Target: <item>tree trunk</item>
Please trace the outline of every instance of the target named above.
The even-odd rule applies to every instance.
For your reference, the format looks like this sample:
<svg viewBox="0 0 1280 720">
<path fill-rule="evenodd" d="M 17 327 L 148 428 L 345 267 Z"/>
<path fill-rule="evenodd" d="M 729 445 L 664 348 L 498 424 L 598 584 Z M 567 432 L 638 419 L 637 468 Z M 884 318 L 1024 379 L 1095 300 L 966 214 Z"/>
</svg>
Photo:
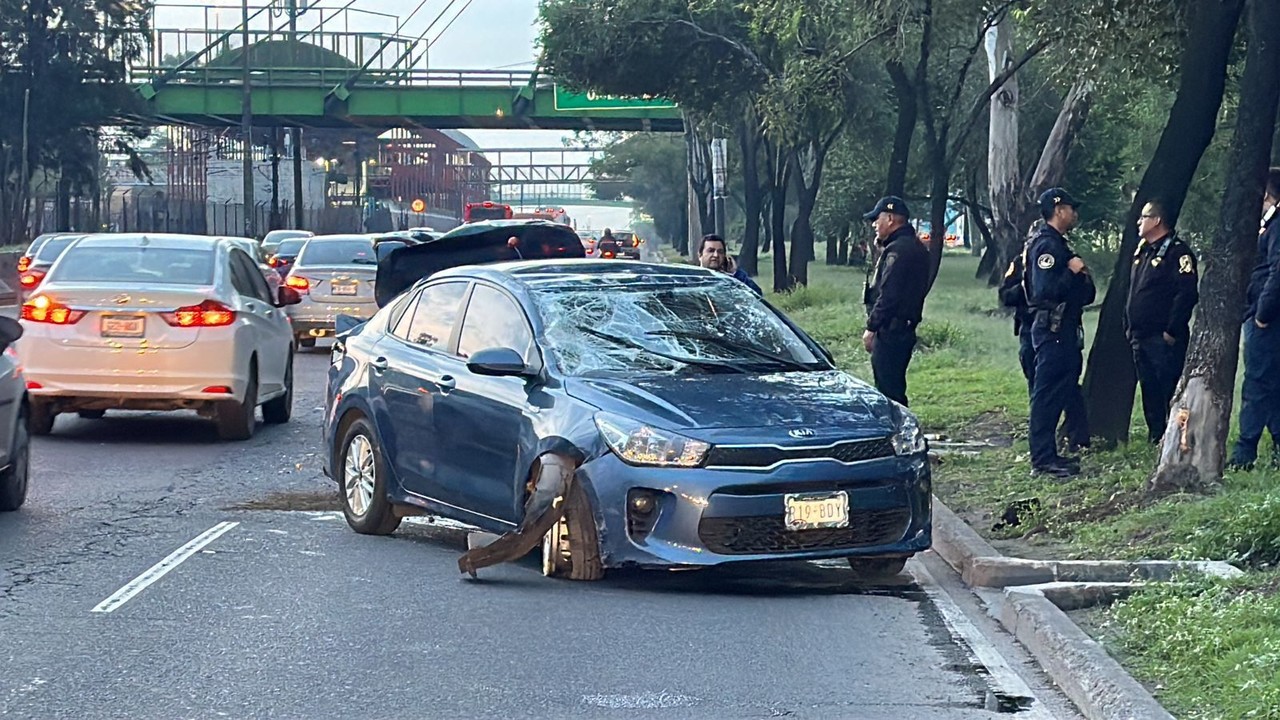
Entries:
<svg viewBox="0 0 1280 720">
<path fill-rule="evenodd" d="M 788 272 L 785 239 L 785 221 L 787 192 L 790 182 L 790 170 L 789 151 L 780 145 L 775 147 L 773 163 L 774 174 L 771 192 L 771 226 L 773 269 L 773 285 L 775 293 L 787 292 L 793 289 L 792 277 Z"/>
<path fill-rule="evenodd" d="M 1128 441 L 1136 379 L 1129 346 L 1123 331 L 1123 315 L 1128 293 L 1130 259 L 1138 243 L 1136 221 L 1144 204 L 1153 197 L 1163 198 L 1169 213 L 1178 214 L 1196 169 L 1213 136 L 1225 86 L 1227 66 L 1244 0 L 1195 0 L 1188 14 L 1189 31 L 1180 65 L 1182 72 L 1178 91 L 1167 122 L 1151 162 L 1145 172 L 1123 225 L 1124 234 L 1101 311 L 1097 330 L 1088 358 L 1084 381 L 1084 393 L 1092 434 L 1108 442 Z"/>
<path fill-rule="evenodd" d="M 1149 486 L 1153 491 L 1199 489 L 1222 478 L 1233 400 L 1241 329 L 1240 310 L 1256 254 L 1258 216 L 1280 101 L 1280 5 L 1275 0 L 1250 0 L 1248 24 L 1250 36 L 1223 199 L 1221 229 L 1206 252 L 1200 298 L 1187 362 L 1179 389 L 1171 405 L 1170 421 L 1162 442 L 1157 470 Z"/>
<path fill-rule="evenodd" d="M 997 248 L 1000 258 L 989 267 L 988 282 L 993 286 L 999 284 L 1009 262 L 1020 251 L 1031 226 L 1040 217 L 1036 201 L 1041 193 L 1050 188 L 1061 184 L 1067 172 L 1069 156 L 1075 139 L 1086 119 L 1091 106 L 1093 81 L 1081 78 L 1073 85 L 1064 99 L 1054 125 L 1046 141 L 1036 167 L 1019 201 L 1019 212 L 1017 218 L 1018 235 L 1008 239 L 1010 244 Z"/>
<path fill-rule="evenodd" d="M 754 121 L 754 113 L 748 113 L 739 127 L 739 140 L 741 149 L 744 192 L 744 201 L 743 206 L 745 227 L 738 259 L 739 265 L 749 276 L 758 275 L 758 259 L 761 223 L 762 197 L 763 192 L 758 165 L 758 141 L 759 129 Z"/>
<path fill-rule="evenodd" d="M 930 238 L 928 244 L 930 259 L 930 270 L 928 288 L 932 288 L 938 274 L 945 244 L 946 226 L 946 216 L 949 187 L 950 173 L 945 161 L 935 157 L 931 163 L 930 226 Z"/>
<path fill-rule="evenodd" d="M 900 196 L 905 195 L 906 180 L 912 139 L 917 121 L 918 112 L 917 93 L 901 62 L 894 60 L 886 63 L 886 67 L 894 86 L 894 95 L 897 106 L 897 119 L 894 140 L 887 173 L 886 194 Z"/>
<path fill-rule="evenodd" d="M 1020 193 L 1021 185 L 1018 142 L 1019 112 L 1019 88 L 1017 75 L 1013 74 L 1005 83 L 1001 89 L 992 96 L 990 103 L 988 150 L 988 185 L 992 215 L 991 242 L 986 246 L 997 251 L 990 259 L 996 266 L 995 271 L 987 267 L 987 278 L 1002 275 L 1009 257 L 1003 250 L 1017 246 L 1024 236 L 1024 230 L 1019 228 L 1021 213 Z M 1012 19 L 1007 15 L 988 31 L 987 46 L 990 81 L 1014 64 Z"/>
</svg>

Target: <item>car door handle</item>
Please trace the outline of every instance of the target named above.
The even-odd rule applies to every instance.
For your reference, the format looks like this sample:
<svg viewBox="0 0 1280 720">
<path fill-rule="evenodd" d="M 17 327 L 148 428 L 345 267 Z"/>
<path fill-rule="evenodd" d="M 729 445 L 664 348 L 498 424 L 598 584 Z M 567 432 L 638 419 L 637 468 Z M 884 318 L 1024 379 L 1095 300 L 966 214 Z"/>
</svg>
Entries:
<svg viewBox="0 0 1280 720">
<path fill-rule="evenodd" d="M 379 356 L 370 362 L 370 366 L 375 373 L 383 373 L 389 366 L 387 359 L 384 357 Z"/>
<path fill-rule="evenodd" d="M 456 379 L 449 375 L 444 375 L 434 381 L 434 384 L 438 386 L 442 391 L 447 392 L 456 388 Z"/>
</svg>

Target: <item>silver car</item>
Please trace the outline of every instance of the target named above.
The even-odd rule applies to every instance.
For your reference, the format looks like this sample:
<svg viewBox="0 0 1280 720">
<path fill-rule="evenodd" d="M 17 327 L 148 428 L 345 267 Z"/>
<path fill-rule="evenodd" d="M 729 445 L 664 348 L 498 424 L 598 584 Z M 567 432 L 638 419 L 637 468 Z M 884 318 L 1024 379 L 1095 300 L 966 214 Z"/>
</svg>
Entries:
<svg viewBox="0 0 1280 720">
<path fill-rule="evenodd" d="M 276 249 L 282 241 L 289 239 L 306 238 L 310 238 L 315 234 L 310 231 L 289 229 L 283 229 L 281 230 L 273 230 L 267 233 L 263 239 L 261 245 L 261 250 L 264 257 L 269 257 L 275 253 Z"/>
<path fill-rule="evenodd" d="M 23 328 L 18 321 L 6 316 L 0 316 L 0 512 L 15 511 L 23 504 L 27 492 L 29 465 L 28 401 L 26 395 L 26 384 L 13 345 L 23 333 Z"/>
<path fill-rule="evenodd" d="M 363 235 L 316 236 L 308 241 L 285 278 L 285 285 L 299 292 L 303 299 L 301 303 L 290 307 L 289 312 L 297 342 L 302 347 L 313 347 L 316 339 L 335 335 L 335 321 L 338 315 L 347 315 L 362 319 L 369 319 L 378 309 L 375 299 L 374 284 L 377 267 L 377 256 L 372 237 Z"/>
</svg>

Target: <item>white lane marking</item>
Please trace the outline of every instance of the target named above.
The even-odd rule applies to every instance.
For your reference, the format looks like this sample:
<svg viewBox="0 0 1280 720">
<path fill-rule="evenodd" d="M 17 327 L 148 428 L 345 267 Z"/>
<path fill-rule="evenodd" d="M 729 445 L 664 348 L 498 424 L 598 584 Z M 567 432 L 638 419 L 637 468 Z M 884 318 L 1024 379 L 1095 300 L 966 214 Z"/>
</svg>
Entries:
<svg viewBox="0 0 1280 720">
<path fill-rule="evenodd" d="M 1024 720 L 1055 720 L 1055 716 L 1047 709 L 1041 700 L 1012 668 L 996 648 L 968 618 L 947 592 L 943 590 L 923 563 L 918 561 L 910 563 L 910 571 L 940 613 L 953 636 L 961 640 L 979 663 L 987 669 L 990 677 L 991 690 L 1012 696 L 1029 698 L 1034 702 L 1030 708 L 1015 715 Z"/>
<path fill-rule="evenodd" d="M 117 609 L 202 549 L 227 532 L 237 526 L 238 522 L 223 521 L 203 532 L 148 569 L 93 608 L 90 612 L 101 613 L 109 613 Z"/>
</svg>

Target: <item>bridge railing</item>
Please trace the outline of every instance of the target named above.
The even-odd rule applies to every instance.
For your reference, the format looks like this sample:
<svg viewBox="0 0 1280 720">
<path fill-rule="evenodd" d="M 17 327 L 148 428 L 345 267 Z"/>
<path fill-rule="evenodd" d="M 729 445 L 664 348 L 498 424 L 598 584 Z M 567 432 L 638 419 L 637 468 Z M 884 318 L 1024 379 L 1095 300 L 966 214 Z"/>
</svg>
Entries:
<svg viewBox="0 0 1280 720">
<path fill-rule="evenodd" d="M 279 31 L 251 29 L 249 33 L 249 45 L 259 47 L 268 42 L 275 44 L 270 55 L 274 62 L 280 54 L 287 60 L 293 47 L 300 54 L 317 55 L 317 49 L 334 53 L 355 66 L 370 63 L 371 69 L 380 69 L 425 67 L 427 43 L 415 37 L 373 32 L 309 31 L 296 43 L 288 43 Z M 149 67 L 175 66 L 191 55 L 204 51 L 204 55 L 192 67 L 207 65 L 226 53 L 241 48 L 244 43 L 243 33 L 217 30 L 182 29 L 156 29 L 152 33 Z M 291 63 L 271 63 L 300 65 L 316 63 L 296 60 Z M 253 57 L 257 57 L 259 51 L 254 50 Z"/>
<path fill-rule="evenodd" d="M 356 76 L 354 87 L 402 86 L 419 87 L 497 87 L 520 88 L 528 84 L 532 76 L 531 71 L 406 68 L 371 68 L 357 75 L 357 70 L 349 68 L 295 67 L 251 67 L 250 82 L 254 86 L 273 87 L 334 87 Z M 190 67 L 174 72 L 171 66 L 134 66 L 131 70 L 131 79 L 136 83 L 151 82 L 164 78 L 168 84 L 213 85 L 239 86 L 242 81 L 242 69 L 238 67 Z M 539 78 L 539 86 L 551 86 L 551 80 Z"/>
</svg>

